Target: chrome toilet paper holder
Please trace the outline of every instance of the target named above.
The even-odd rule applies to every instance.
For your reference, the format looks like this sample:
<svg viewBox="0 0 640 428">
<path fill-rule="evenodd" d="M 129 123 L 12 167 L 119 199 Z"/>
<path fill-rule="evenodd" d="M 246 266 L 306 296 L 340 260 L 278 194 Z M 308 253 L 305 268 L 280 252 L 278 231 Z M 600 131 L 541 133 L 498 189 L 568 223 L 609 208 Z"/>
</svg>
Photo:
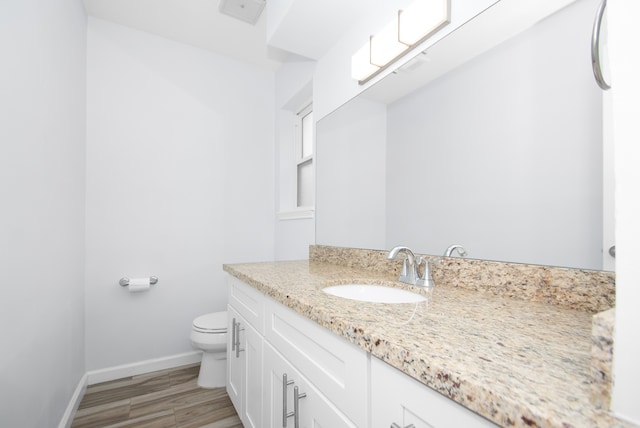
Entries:
<svg viewBox="0 0 640 428">
<path fill-rule="evenodd" d="M 119 285 L 125 287 L 129 285 L 129 283 L 130 279 L 128 277 L 124 277 L 119 280 Z M 158 281 L 158 277 L 154 276 L 150 276 L 150 284 L 152 285 L 157 283 Z"/>
</svg>

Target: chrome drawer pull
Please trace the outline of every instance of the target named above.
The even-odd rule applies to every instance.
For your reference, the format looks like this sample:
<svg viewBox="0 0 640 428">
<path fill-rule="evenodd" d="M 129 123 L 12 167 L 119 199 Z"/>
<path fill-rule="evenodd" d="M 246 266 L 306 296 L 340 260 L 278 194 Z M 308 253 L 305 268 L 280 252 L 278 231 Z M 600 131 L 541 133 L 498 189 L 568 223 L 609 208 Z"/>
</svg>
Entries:
<svg viewBox="0 0 640 428">
<path fill-rule="evenodd" d="M 232 342 L 231 340 L 232 346 L 232 351 L 235 351 L 236 341 L 236 320 L 234 317 L 232 320 Z"/>
<path fill-rule="evenodd" d="M 294 388 L 294 428 L 299 428 L 299 400 L 300 398 L 304 398 L 307 396 L 306 393 L 303 393 L 299 394 L 299 389 L 296 385 Z"/>
<path fill-rule="evenodd" d="M 244 328 L 240 328 L 240 322 L 239 322 L 235 324 L 236 330 L 235 336 L 236 340 L 235 345 L 236 358 L 239 358 L 239 354 L 242 350 L 243 351 L 240 347 L 240 331 L 244 331 Z"/>
<path fill-rule="evenodd" d="M 288 385 L 294 384 L 294 380 L 287 380 L 287 375 L 285 372 L 282 376 L 283 382 L 282 380 L 283 396 L 283 420 L 282 424 L 283 428 L 287 428 L 287 421 L 288 417 L 292 416 L 294 414 L 289 414 L 287 410 L 287 393 Z"/>
</svg>

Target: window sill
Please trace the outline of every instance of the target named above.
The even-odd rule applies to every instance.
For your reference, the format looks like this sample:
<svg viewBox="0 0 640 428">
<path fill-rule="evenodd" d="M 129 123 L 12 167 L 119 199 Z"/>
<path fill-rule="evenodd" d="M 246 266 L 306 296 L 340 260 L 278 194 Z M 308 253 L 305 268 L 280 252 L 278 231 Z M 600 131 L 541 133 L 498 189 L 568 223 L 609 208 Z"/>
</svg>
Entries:
<svg viewBox="0 0 640 428">
<path fill-rule="evenodd" d="M 313 207 L 305 207 L 301 208 L 297 208 L 285 211 L 281 211 L 277 213 L 277 219 L 281 221 L 286 220 L 311 219 L 313 219 L 315 210 Z"/>
</svg>

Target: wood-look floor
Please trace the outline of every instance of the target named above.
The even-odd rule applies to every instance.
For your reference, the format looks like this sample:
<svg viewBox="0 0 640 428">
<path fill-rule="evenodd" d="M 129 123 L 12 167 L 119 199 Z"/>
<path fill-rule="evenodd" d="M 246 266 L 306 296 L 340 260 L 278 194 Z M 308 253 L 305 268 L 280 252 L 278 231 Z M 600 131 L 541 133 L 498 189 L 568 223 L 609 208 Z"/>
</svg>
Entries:
<svg viewBox="0 0 640 428">
<path fill-rule="evenodd" d="M 73 421 L 72 428 L 108 427 L 113 428 L 131 427 L 158 428 L 194 428 L 198 427 L 217 428 L 243 428 L 225 388 L 205 389 L 197 387 L 197 378 L 200 365 L 196 364 L 117 380 L 93 385 L 88 387 Z"/>
</svg>

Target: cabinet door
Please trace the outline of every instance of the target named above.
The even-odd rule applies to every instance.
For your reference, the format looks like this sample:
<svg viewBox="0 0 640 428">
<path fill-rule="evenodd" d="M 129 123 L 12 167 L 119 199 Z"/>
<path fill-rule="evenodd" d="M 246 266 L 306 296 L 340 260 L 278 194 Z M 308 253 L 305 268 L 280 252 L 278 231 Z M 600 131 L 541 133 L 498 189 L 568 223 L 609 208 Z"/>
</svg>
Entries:
<svg viewBox="0 0 640 428">
<path fill-rule="evenodd" d="M 390 428 L 394 422 L 397 426 L 404 428 L 412 425 L 416 428 L 455 428 L 496 427 L 493 423 L 422 384 L 414 379 L 376 358 L 372 358 L 371 365 L 371 419 L 373 428 Z"/>
<path fill-rule="evenodd" d="M 241 354 L 244 354 L 243 404 L 243 416 L 242 420 L 245 427 L 259 428 L 263 428 L 262 411 L 263 391 L 262 384 L 263 376 L 262 372 L 263 368 L 263 338 L 252 326 L 244 322 L 240 333 L 241 349 Z"/>
<path fill-rule="evenodd" d="M 242 415 L 242 403 L 241 399 L 242 383 L 242 366 L 243 362 L 242 358 L 236 357 L 235 346 L 234 340 L 235 336 L 233 322 L 242 320 L 240 316 L 232 306 L 228 305 L 227 310 L 228 315 L 227 336 L 227 392 L 238 414 Z"/>
<path fill-rule="evenodd" d="M 341 428 L 357 428 L 354 424 L 343 414 L 281 355 L 267 342 L 264 348 L 264 386 L 265 390 L 264 413 L 265 426 L 269 428 L 314 428 L 318 427 Z M 298 426 L 296 427 L 294 410 L 295 406 L 295 392 L 297 387 L 298 394 L 302 396 L 298 399 Z M 284 375 L 286 375 L 287 384 L 284 383 Z M 284 404 L 286 390 L 286 407 Z"/>
<path fill-rule="evenodd" d="M 227 392 L 237 412 L 245 427 L 262 428 L 262 369 L 263 337 L 229 304 L 228 309 L 228 332 L 227 365 L 228 371 Z M 234 321 L 236 326 L 234 333 Z"/>
<path fill-rule="evenodd" d="M 294 423 L 293 418 L 288 418 L 283 415 L 293 411 L 293 388 L 296 384 L 300 388 L 301 377 L 299 373 L 267 342 L 264 348 L 264 383 L 263 383 L 265 395 L 264 406 L 264 417 L 267 428 L 272 428 L 293 427 Z M 283 394 L 286 386 L 286 408 Z M 285 387 L 284 381 L 288 381 Z"/>
<path fill-rule="evenodd" d="M 307 384 L 305 388 L 301 388 L 300 392 L 306 392 L 309 399 L 307 402 L 301 401 L 300 412 L 300 428 L 319 428 L 323 427 L 340 428 L 359 428 L 354 424 L 348 418 L 329 401 L 327 397 L 320 393 L 311 384 Z"/>
</svg>

